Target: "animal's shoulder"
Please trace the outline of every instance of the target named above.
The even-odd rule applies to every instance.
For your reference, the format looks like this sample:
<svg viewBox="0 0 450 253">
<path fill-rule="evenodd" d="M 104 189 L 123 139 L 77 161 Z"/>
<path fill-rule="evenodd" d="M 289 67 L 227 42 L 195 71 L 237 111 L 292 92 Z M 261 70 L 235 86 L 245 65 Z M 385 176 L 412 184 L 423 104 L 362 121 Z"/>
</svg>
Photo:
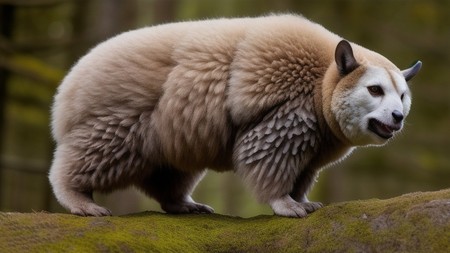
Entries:
<svg viewBox="0 0 450 253">
<path fill-rule="evenodd" d="M 297 96 L 294 100 L 285 103 L 273 109 L 268 113 L 258 122 L 251 126 L 239 136 L 238 143 L 240 147 L 238 154 L 238 159 L 246 164 L 257 162 L 261 160 L 270 161 L 278 163 L 283 156 L 297 156 L 302 157 L 303 153 L 317 150 L 319 140 L 320 140 L 317 118 L 315 114 L 312 102 L 312 96 Z"/>
</svg>

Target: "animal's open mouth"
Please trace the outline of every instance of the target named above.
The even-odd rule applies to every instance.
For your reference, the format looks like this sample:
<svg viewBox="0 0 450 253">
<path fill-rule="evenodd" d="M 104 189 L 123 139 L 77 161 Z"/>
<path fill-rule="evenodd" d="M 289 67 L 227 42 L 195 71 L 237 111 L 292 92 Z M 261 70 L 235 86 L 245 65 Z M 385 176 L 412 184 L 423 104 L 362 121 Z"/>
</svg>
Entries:
<svg viewBox="0 0 450 253">
<path fill-rule="evenodd" d="M 387 139 L 391 138 L 392 137 L 394 132 L 400 130 L 400 127 L 387 125 L 373 118 L 369 120 L 368 129 L 376 134 L 382 138 Z"/>
</svg>

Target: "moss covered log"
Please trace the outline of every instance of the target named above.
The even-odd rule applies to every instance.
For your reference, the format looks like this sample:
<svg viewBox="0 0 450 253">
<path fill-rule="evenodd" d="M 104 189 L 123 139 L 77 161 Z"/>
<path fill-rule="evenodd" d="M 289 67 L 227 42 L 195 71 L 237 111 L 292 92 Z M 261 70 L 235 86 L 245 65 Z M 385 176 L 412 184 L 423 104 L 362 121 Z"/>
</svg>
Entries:
<svg viewBox="0 0 450 253">
<path fill-rule="evenodd" d="M 303 219 L 286 218 L 274 216 L 260 216 L 245 219 L 220 215 L 170 215 L 152 212 L 147 212 L 117 217 L 79 217 L 67 214 L 33 213 L 0 213 L 0 252 L 304 252 L 450 252 L 450 189 L 435 192 L 413 193 L 386 200 L 377 199 L 339 203 L 329 205 Z"/>
</svg>

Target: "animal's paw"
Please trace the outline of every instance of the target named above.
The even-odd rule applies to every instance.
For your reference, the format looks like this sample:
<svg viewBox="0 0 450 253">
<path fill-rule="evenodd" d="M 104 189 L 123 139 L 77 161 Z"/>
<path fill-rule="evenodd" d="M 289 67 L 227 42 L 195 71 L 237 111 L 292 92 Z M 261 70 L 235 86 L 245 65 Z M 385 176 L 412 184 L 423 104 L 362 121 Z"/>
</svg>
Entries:
<svg viewBox="0 0 450 253">
<path fill-rule="evenodd" d="M 177 214 L 181 214 L 194 213 L 198 214 L 203 213 L 214 213 L 214 209 L 206 205 L 198 203 L 191 201 L 181 201 L 183 202 L 161 204 L 162 209 L 168 213 Z"/>
<path fill-rule="evenodd" d="M 275 214 L 282 216 L 291 217 L 296 217 L 301 218 L 306 216 L 308 212 L 307 211 L 304 205 L 306 203 L 301 203 L 296 201 L 293 199 L 288 195 L 285 196 L 274 200 L 273 200 L 269 202 Z"/>
<path fill-rule="evenodd" d="M 319 202 L 311 202 L 307 201 L 309 202 L 301 202 L 300 204 L 303 206 L 307 213 L 311 213 L 314 212 L 319 209 L 323 207 L 323 204 Z"/>
<path fill-rule="evenodd" d="M 73 214 L 81 216 L 98 216 L 96 217 L 105 216 L 110 216 L 112 215 L 111 211 L 103 207 L 99 206 L 94 203 L 87 203 L 77 207 L 71 207 L 70 211 Z"/>
</svg>

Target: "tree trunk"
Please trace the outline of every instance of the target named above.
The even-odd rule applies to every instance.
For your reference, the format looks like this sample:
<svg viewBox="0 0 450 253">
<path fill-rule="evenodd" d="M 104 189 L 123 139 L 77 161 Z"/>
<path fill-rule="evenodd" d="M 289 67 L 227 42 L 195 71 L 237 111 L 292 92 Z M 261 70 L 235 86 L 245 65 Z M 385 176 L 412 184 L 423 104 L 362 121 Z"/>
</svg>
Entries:
<svg viewBox="0 0 450 253">
<path fill-rule="evenodd" d="M 2 185 L 3 167 L 2 159 L 3 151 L 3 144 L 2 142 L 4 134 L 5 116 L 6 99 L 7 89 L 7 82 L 9 77 L 9 73 L 6 69 L 0 68 L 0 208 L 2 204 L 3 190 L 1 186 Z M 0 35 L 2 39 L 8 41 L 11 37 L 13 29 L 14 16 L 15 6 L 8 4 L 0 4 Z"/>
<path fill-rule="evenodd" d="M 156 0 L 154 4 L 154 23 L 158 24 L 163 23 L 172 22 L 175 18 L 177 2 L 177 0 Z"/>
</svg>

